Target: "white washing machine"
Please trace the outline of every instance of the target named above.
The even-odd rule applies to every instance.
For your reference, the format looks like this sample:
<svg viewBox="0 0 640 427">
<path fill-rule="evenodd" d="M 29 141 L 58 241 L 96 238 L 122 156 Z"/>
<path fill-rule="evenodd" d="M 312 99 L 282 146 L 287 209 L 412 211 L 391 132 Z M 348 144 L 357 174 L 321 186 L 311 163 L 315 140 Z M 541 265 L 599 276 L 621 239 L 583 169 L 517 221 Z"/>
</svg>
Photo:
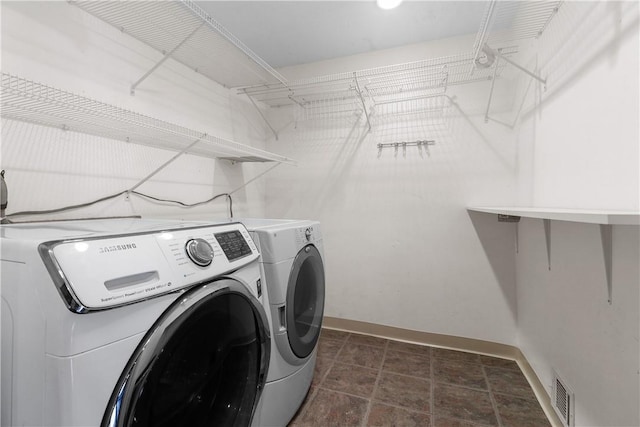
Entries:
<svg viewBox="0 0 640 427">
<path fill-rule="evenodd" d="M 257 249 L 244 225 L 124 219 L 1 225 L 2 369 L 2 425 L 75 426 L 248 426 L 253 421 L 265 382 L 271 353 L 268 320 L 264 309 Z"/>
<path fill-rule="evenodd" d="M 270 323 L 272 339 L 271 360 L 261 406 L 258 414 L 260 427 L 283 427 L 292 419 L 308 392 L 315 368 L 317 345 L 322 323 L 325 294 L 325 281 L 323 240 L 319 222 L 309 221 L 256 219 L 239 219 L 247 227 L 261 254 L 260 260 L 265 290 L 269 301 L 268 315 Z"/>
</svg>

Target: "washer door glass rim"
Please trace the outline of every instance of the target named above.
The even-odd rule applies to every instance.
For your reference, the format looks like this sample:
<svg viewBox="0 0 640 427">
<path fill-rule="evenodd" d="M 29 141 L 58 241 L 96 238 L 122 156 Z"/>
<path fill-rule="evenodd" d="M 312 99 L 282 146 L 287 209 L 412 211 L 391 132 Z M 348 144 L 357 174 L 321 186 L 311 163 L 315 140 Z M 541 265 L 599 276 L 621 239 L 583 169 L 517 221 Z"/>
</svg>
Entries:
<svg viewBox="0 0 640 427">
<path fill-rule="evenodd" d="M 179 296 L 165 311 L 144 336 L 128 362 L 109 401 L 102 423 L 102 427 L 131 426 L 188 426 L 213 425 L 246 426 L 250 424 L 266 380 L 270 351 L 270 340 L 267 319 L 263 308 L 244 285 L 233 279 L 224 278 L 197 286 Z"/>
<path fill-rule="evenodd" d="M 325 279 L 323 262 L 320 253 L 313 244 L 308 244 L 298 252 L 294 260 L 288 282 L 286 302 L 286 320 L 288 341 L 292 351 L 299 358 L 305 358 L 309 356 L 315 347 L 319 337 L 323 318 L 325 291 Z"/>
</svg>

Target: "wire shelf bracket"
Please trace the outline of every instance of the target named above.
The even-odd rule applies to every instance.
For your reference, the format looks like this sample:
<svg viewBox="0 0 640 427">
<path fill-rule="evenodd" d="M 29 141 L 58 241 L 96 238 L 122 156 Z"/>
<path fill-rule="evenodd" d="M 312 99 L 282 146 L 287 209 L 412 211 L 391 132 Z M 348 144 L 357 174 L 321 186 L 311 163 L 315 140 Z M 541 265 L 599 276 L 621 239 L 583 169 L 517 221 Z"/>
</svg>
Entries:
<svg viewBox="0 0 640 427">
<path fill-rule="evenodd" d="M 253 99 L 249 96 L 247 96 L 254 108 L 256 109 L 260 116 L 271 131 L 273 134 L 276 140 L 278 140 L 278 135 L 277 133 L 265 116 L 262 111 L 257 105 Z"/>
<path fill-rule="evenodd" d="M 356 73 L 354 71 L 353 75 L 356 87 L 356 92 L 359 98 L 362 105 L 363 111 L 364 112 L 368 127 L 368 132 L 371 131 L 371 124 L 368 111 L 363 97 L 362 94 Z"/>
<path fill-rule="evenodd" d="M 194 141 L 176 154 L 152 172 L 139 181 L 136 185 L 132 186 L 127 192 L 127 198 L 135 190 L 165 168 L 175 161 L 179 157 L 188 152 L 191 148 L 202 140 L 207 134 L 203 134 L 202 136 Z"/>
<path fill-rule="evenodd" d="M 135 90 L 137 86 L 141 83 L 168 59 L 181 47 L 194 36 L 197 31 L 203 26 L 205 22 L 204 21 L 194 29 L 189 35 L 173 48 L 170 52 L 166 53 L 160 61 L 156 63 L 156 64 L 131 86 L 130 91 L 130 95 L 135 95 Z"/>
</svg>

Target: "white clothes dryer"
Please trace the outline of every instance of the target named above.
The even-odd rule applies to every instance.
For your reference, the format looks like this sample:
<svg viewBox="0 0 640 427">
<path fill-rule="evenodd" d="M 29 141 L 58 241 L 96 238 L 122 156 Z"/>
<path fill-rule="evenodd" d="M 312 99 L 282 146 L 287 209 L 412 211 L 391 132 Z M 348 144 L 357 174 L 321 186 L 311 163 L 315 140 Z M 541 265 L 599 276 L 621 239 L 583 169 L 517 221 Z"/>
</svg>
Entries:
<svg viewBox="0 0 640 427">
<path fill-rule="evenodd" d="M 250 426 L 265 384 L 271 351 L 268 321 L 262 300 L 257 249 L 244 225 L 126 219 L 114 219 L 1 225 L 2 379 L 2 425 L 75 426 Z"/>
<path fill-rule="evenodd" d="M 325 292 L 325 280 L 323 239 L 319 222 L 298 220 L 239 219 L 246 227 L 259 248 L 261 268 L 265 291 L 269 304 L 268 316 L 270 323 L 272 339 L 271 359 L 261 407 L 258 413 L 260 425 L 264 427 L 285 427 L 299 408 L 310 386 L 316 362 L 317 344 L 323 319 Z"/>
</svg>

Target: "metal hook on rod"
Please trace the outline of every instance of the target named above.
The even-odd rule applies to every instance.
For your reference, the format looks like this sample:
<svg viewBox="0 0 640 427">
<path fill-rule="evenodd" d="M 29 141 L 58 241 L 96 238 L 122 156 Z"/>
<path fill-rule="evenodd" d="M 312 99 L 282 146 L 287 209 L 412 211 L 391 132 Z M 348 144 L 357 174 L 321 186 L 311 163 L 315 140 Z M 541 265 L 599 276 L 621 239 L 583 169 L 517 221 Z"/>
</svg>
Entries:
<svg viewBox="0 0 640 427">
<path fill-rule="evenodd" d="M 403 157 L 406 157 L 406 150 L 407 146 L 417 146 L 422 156 L 422 150 L 423 146 L 427 154 L 430 155 L 429 148 L 427 148 L 431 145 L 435 145 L 435 140 L 417 140 L 419 141 L 407 142 L 406 141 L 391 143 L 381 143 L 377 144 L 378 152 L 378 157 L 381 157 L 382 149 L 386 147 L 394 147 L 394 155 L 397 157 L 399 151 L 399 147 L 402 146 L 403 150 Z"/>
</svg>

